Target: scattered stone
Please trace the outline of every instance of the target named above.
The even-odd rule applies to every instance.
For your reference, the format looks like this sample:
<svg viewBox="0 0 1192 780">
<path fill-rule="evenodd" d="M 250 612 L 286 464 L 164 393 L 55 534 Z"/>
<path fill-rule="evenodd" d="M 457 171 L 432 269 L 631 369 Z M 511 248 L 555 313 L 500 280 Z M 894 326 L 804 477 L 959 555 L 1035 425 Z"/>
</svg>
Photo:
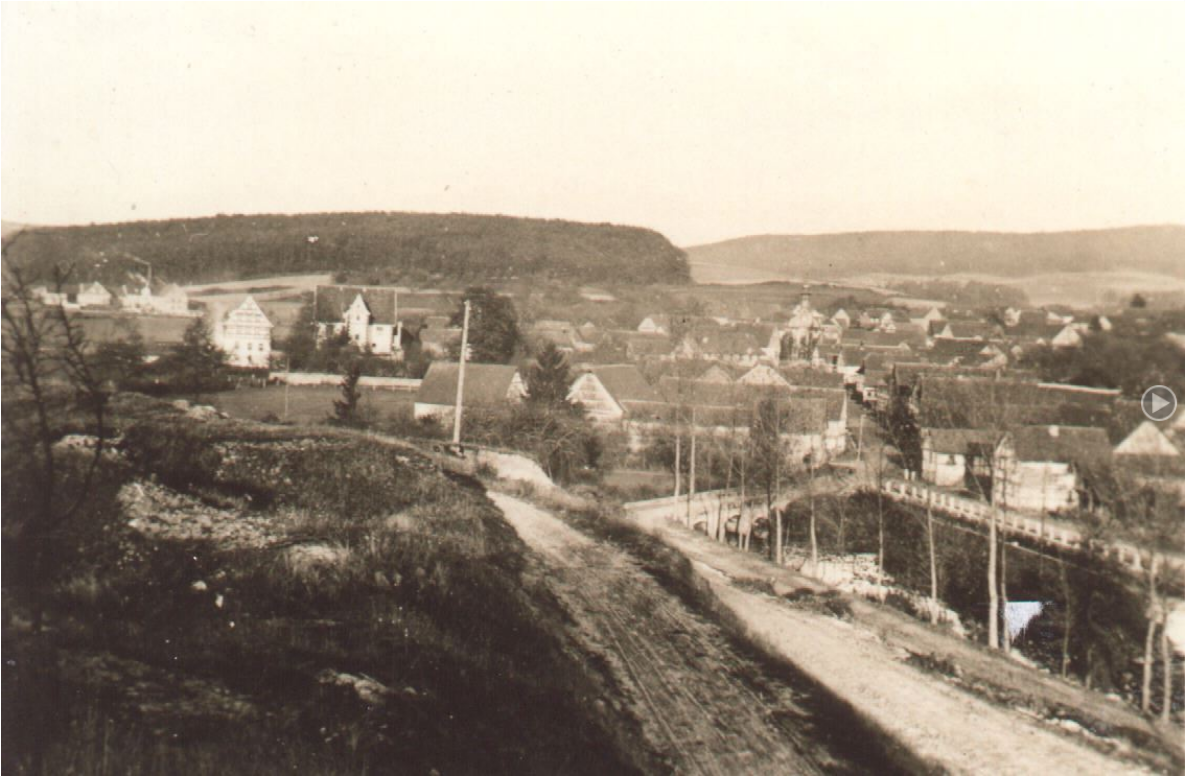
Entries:
<svg viewBox="0 0 1192 780">
<path fill-rule="evenodd" d="M 190 587 L 193 592 L 206 592 L 208 589 L 206 582 L 202 580 L 197 580 L 192 583 Z"/>
<path fill-rule="evenodd" d="M 321 684 L 345 687 L 351 687 L 362 701 L 372 704 L 380 704 L 389 696 L 393 694 L 392 690 L 378 681 L 366 675 L 343 672 L 328 669 L 321 672 L 316 679 Z"/>
</svg>

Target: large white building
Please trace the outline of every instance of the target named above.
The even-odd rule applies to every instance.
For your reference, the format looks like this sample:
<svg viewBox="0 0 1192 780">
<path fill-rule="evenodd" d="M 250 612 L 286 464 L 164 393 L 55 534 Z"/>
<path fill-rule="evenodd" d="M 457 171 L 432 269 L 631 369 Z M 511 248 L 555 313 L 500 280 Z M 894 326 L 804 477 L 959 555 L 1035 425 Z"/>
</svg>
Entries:
<svg viewBox="0 0 1192 780">
<path fill-rule="evenodd" d="M 263 368 L 269 367 L 271 350 L 271 334 L 273 325 L 254 298 L 250 295 L 237 307 L 227 312 L 225 316 L 214 325 L 214 341 L 228 356 L 227 364 L 240 367 Z"/>
</svg>

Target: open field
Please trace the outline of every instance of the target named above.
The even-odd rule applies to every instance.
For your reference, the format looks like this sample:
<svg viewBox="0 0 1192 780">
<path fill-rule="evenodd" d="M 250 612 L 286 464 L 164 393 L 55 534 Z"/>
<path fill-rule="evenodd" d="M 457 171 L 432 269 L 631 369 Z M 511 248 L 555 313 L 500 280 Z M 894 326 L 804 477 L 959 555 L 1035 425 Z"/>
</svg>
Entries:
<svg viewBox="0 0 1192 780">
<path fill-rule="evenodd" d="M 340 388 L 335 386 L 290 387 L 288 391 L 288 415 L 286 386 L 271 386 L 263 388 L 247 388 L 215 394 L 209 399 L 216 408 L 234 417 L 257 420 L 273 415 L 282 420 L 301 424 L 324 422 L 333 413 L 333 402 L 342 398 Z M 412 414 L 414 397 L 412 393 L 402 391 L 361 388 L 360 410 L 365 419 Z"/>
<path fill-rule="evenodd" d="M 333 277 L 331 273 L 320 273 L 316 274 L 284 275 L 260 278 L 253 278 L 191 285 L 184 287 L 189 296 L 196 297 L 229 293 L 236 293 L 240 294 L 276 291 L 280 289 L 289 289 L 299 292 L 313 290 L 315 286 L 332 283 Z"/>
<path fill-rule="evenodd" d="M 898 286 L 899 281 L 928 281 L 939 280 L 961 282 L 970 281 L 1020 288 L 1034 305 L 1059 304 L 1080 308 L 1114 305 L 1135 292 L 1183 292 L 1185 279 L 1165 275 L 1134 272 L 1055 272 L 1019 278 L 1011 278 L 979 273 L 964 273 L 942 276 L 875 274 L 853 277 L 849 281 L 864 285 Z"/>
</svg>

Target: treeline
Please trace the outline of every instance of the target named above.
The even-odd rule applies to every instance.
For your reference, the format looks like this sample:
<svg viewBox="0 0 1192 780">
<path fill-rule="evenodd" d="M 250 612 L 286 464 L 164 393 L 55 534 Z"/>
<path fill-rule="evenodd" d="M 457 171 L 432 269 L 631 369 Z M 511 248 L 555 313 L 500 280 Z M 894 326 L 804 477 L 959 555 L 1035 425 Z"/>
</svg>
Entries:
<svg viewBox="0 0 1192 780">
<path fill-rule="evenodd" d="M 1023 365 L 1036 369 L 1045 381 L 1067 383 L 1095 387 L 1120 388 L 1125 396 L 1139 398 L 1152 385 L 1164 385 L 1170 388 L 1182 402 L 1184 395 L 1185 370 L 1184 351 L 1160 337 L 1136 337 L 1119 335 L 1113 332 L 1096 332 L 1088 334 L 1080 348 L 1055 350 L 1034 348 L 1023 355 Z"/>
<path fill-rule="evenodd" d="M 899 291 L 910 297 L 941 301 L 958 308 L 1002 308 L 1011 306 L 1019 308 L 1030 307 L 1030 301 L 1025 291 L 1013 285 L 1003 285 L 972 281 L 951 281 L 939 279 L 929 280 L 898 280 L 895 285 Z"/>
<path fill-rule="evenodd" d="M 110 283 L 123 282 L 129 270 L 145 271 L 134 259 L 151 262 L 157 275 L 181 283 L 259 277 L 271 275 L 337 271 L 356 281 L 375 283 L 525 278 L 565 279 L 575 283 L 684 283 L 690 281 L 686 255 L 659 233 L 643 228 L 514 217 L 455 214 L 364 213 L 331 213 L 299 215 L 238 215 L 27 230 L 11 243 L 11 259 L 48 272 L 54 264 L 75 266 L 80 279 L 95 279 Z"/>
</svg>

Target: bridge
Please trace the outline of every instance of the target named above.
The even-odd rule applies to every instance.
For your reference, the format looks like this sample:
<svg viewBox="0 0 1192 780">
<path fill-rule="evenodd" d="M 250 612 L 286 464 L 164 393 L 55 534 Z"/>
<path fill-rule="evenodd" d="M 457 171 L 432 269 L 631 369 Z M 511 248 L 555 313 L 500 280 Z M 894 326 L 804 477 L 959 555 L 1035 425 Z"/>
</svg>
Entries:
<svg viewBox="0 0 1192 780">
<path fill-rule="evenodd" d="M 897 500 L 914 505 L 926 507 L 967 523 L 987 528 L 992 517 L 1000 532 L 1009 536 L 1042 542 L 1062 549 L 1077 550 L 1084 547 L 1084 535 L 1074 524 L 1055 518 L 1025 515 L 1014 510 L 998 508 L 984 502 L 937 490 L 925 485 L 897 479 L 887 479 L 882 484 L 883 493 Z M 1145 573 L 1149 568 L 1151 555 L 1150 551 L 1123 540 L 1114 540 L 1109 542 L 1095 542 L 1091 547 L 1105 558 L 1115 560 L 1136 573 Z M 1182 575 L 1184 571 L 1184 554 L 1172 552 L 1158 553 L 1161 563 Z"/>
</svg>

